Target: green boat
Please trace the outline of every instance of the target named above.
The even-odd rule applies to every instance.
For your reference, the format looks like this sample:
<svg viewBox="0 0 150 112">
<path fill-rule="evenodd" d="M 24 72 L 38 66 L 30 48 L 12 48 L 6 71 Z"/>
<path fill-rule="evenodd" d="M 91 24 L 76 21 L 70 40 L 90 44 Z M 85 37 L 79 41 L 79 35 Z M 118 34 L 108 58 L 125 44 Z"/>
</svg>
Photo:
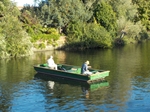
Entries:
<svg viewBox="0 0 150 112">
<path fill-rule="evenodd" d="M 34 69 L 38 72 L 36 73 L 46 74 L 52 76 L 64 78 L 76 80 L 80 81 L 84 81 L 89 83 L 98 82 L 96 81 L 101 81 L 105 80 L 106 77 L 109 76 L 109 72 L 111 71 L 99 70 L 91 68 L 88 70 L 93 73 L 91 74 L 93 75 L 89 75 L 89 76 L 81 74 L 81 67 L 77 66 L 62 64 L 57 64 L 58 70 L 53 69 L 49 68 L 47 64 L 40 64 L 35 66 L 34 65 Z"/>
</svg>

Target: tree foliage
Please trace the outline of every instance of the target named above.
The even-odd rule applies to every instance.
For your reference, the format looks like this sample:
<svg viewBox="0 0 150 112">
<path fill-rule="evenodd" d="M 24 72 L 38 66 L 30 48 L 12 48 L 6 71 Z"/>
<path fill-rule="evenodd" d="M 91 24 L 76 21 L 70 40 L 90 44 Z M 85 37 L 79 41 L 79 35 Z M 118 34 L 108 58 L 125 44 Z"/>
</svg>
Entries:
<svg viewBox="0 0 150 112">
<path fill-rule="evenodd" d="M 61 28 L 65 30 L 66 27 L 70 22 L 75 21 L 87 22 L 91 17 L 92 15 L 92 11 L 90 11 L 90 6 L 87 2 L 86 4 L 86 8 L 85 5 L 82 1 L 78 0 L 46 0 L 41 2 L 40 1 L 39 7 L 40 5 L 41 14 L 39 16 L 42 20 L 42 24 L 45 24 L 49 26 L 57 28 Z"/>
<path fill-rule="evenodd" d="M 137 8 L 138 12 L 136 16 L 135 22 L 137 22 L 141 21 L 144 26 L 145 26 L 147 30 L 150 30 L 150 1 L 148 0 L 132 0 L 133 3 L 137 5 Z"/>
<path fill-rule="evenodd" d="M 136 14 L 137 10 L 136 5 L 133 4 L 131 0 L 112 0 L 114 1 L 111 0 L 110 3 L 110 4 L 115 12 L 116 12 L 117 16 L 117 18 L 124 17 L 128 20 L 134 21 L 134 18 Z"/>
<path fill-rule="evenodd" d="M 80 23 L 72 23 L 68 26 L 67 31 L 68 36 L 67 37 L 67 44 L 73 48 L 74 49 L 78 49 L 95 48 L 108 48 L 112 46 L 112 39 L 110 35 L 105 28 L 104 28 L 98 24 L 92 23 L 82 23 L 78 22 Z"/>
<path fill-rule="evenodd" d="M 56 40 L 58 40 L 60 36 L 60 35 L 56 29 L 52 28 L 48 28 L 46 25 L 44 26 L 41 25 L 39 19 L 35 16 L 34 18 L 31 13 L 32 12 L 26 11 L 28 10 L 23 9 L 21 14 L 20 19 L 22 21 L 23 25 L 23 27 L 30 36 L 31 38 L 31 42 L 34 43 L 34 47 L 39 49 L 40 48 L 47 48 L 45 47 L 51 45 L 56 46 Z"/>
<path fill-rule="evenodd" d="M 27 55 L 31 54 L 32 43 L 34 43 L 34 47 L 43 48 L 47 45 L 56 45 L 55 41 L 60 37 L 60 33 L 65 33 L 68 47 L 72 46 L 74 48 L 96 48 L 98 47 L 103 48 L 107 48 L 112 46 L 112 41 L 121 41 L 123 44 L 147 38 L 146 32 L 145 28 L 150 31 L 150 4 L 149 0 L 109 0 L 111 1 L 103 0 L 33 0 L 38 3 L 38 7 L 34 7 L 27 5 L 24 8 L 21 12 L 18 10 L 14 3 L 9 0 L 1 0 L 0 3 L 0 53 L 1 57 L 8 57 L 10 56 L 15 57 Z M 142 35 L 145 38 L 141 38 Z M 37 43 L 40 45 L 37 47 Z"/>
<path fill-rule="evenodd" d="M 32 46 L 32 42 L 31 44 L 30 39 L 26 32 L 22 29 L 22 25 L 18 18 L 18 17 L 20 14 L 20 13 L 17 7 L 13 3 L 8 0 L 3 0 L 5 1 L 0 1 L 0 16 L 1 14 L 0 21 L 0 42 L 0 58 L 13 57 L 25 56 L 28 55 L 32 54 L 31 48 Z"/>
<path fill-rule="evenodd" d="M 77 38 L 82 38 L 82 35 L 83 31 L 72 31 L 72 33 L 70 29 L 68 34 L 68 29 L 71 25 L 69 24 L 76 25 L 73 23 L 87 24 L 83 26 L 85 27 L 89 25 L 88 24 L 98 23 L 99 25 L 105 29 L 106 29 L 108 34 L 111 35 L 111 39 L 115 40 L 115 38 L 125 37 L 130 42 L 131 39 L 140 41 L 139 40 L 141 35 L 146 32 L 143 26 L 146 26 L 147 23 L 147 29 L 149 20 L 145 21 L 145 22 L 140 19 L 134 17 L 139 17 L 138 11 L 138 7 L 137 6 L 142 2 L 138 2 L 144 0 L 117 0 L 113 1 L 101 0 L 44 0 L 46 1 L 38 0 L 34 0 L 39 2 L 39 11 L 42 13 L 37 13 L 38 16 L 42 21 L 43 26 L 45 24 L 49 26 L 47 27 L 53 27 L 57 28 L 62 29 L 63 33 L 65 33 L 67 37 L 70 37 L 70 40 L 74 40 L 75 42 L 79 39 Z M 149 17 L 147 12 L 145 17 Z M 89 31 L 89 35 L 93 34 Z M 148 1 L 146 0 L 147 1 L 142 3 L 148 3 Z M 74 39 L 70 36 L 71 34 L 74 38 Z M 72 35 L 76 35 L 78 37 L 76 37 Z M 96 36 L 95 39 L 96 41 Z"/>
<path fill-rule="evenodd" d="M 110 32 L 113 37 L 117 36 L 116 35 L 117 25 L 117 21 L 116 14 L 113 10 L 111 6 L 106 2 L 103 1 L 98 4 L 96 6 L 94 10 L 94 18 L 96 19 L 97 23 L 98 23 L 102 26 L 109 32 Z"/>
<path fill-rule="evenodd" d="M 135 15 L 136 17 L 138 10 L 137 12 L 137 8 L 135 4 L 133 4 L 131 0 L 116 0 L 114 1 L 110 1 L 111 6 L 112 6 L 114 11 L 117 12 L 117 37 L 120 38 L 125 39 L 122 37 L 125 37 L 126 43 L 128 43 L 132 41 L 132 42 L 136 40 L 137 41 L 138 39 L 138 42 L 140 38 L 139 36 L 141 35 L 138 35 L 144 31 L 144 27 L 142 25 L 140 21 L 139 22 L 135 22 Z"/>
</svg>

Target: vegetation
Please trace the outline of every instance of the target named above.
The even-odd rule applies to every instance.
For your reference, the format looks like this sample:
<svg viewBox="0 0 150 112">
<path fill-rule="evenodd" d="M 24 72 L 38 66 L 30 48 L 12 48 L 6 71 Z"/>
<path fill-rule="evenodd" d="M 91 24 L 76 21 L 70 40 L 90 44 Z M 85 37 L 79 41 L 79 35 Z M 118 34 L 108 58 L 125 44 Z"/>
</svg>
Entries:
<svg viewBox="0 0 150 112">
<path fill-rule="evenodd" d="M 66 43 L 64 47 L 66 49 L 76 49 L 99 48 L 109 48 L 114 46 L 112 45 L 125 45 L 125 44 L 138 42 L 149 38 L 150 24 L 150 0 L 117 0 L 113 1 L 103 0 L 44 0 L 35 0 L 36 4 L 38 4 L 35 8 L 35 6 L 26 5 L 20 12 L 14 3 L 9 0 L 1 0 L 0 3 L 0 58 L 15 57 L 30 55 L 33 53 L 32 48 L 43 49 L 50 45 L 57 46 L 56 42 L 62 34 L 66 36 Z"/>
<path fill-rule="evenodd" d="M 97 22 L 98 24 L 99 22 L 100 26 L 102 26 L 109 32 L 112 37 L 115 37 L 116 36 L 117 26 L 117 21 L 116 14 L 113 10 L 111 6 L 111 5 L 106 2 L 103 1 L 103 2 L 98 3 L 95 8 L 94 11 L 94 15 L 93 15 Z"/>
<path fill-rule="evenodd" d="M 31 42 L 34 43 L 34 48 L 40 49 L 47 48 L 45 47 L 51 45 L 56 46 L 56 40 L 58 40 L 60 36 L 60 35 L 56 29 L 52 28 L 48 28 L 46 25 L 42 26 L 39 21 L 37 17 L 32 17 L 31 13 L 30 12 L 26 10 L 22 10 L 22 13 L 20 17 L 21 22 L 23 22 L 23 26 L 22 27 L 24 28 L 31 38 Z"/>
<path fill-rule="evenodd" d="M 72 23 L 68 26 L 67 33 L 68 31 L 67 35 L 68 35 L 66 39 L 67 39 L 67 43 L 66 46 L 70 46 L 67 48 L 76 49 L 81 49 L 92 48 L 96 48 L 100 47 L 103 48 L 107 48 L 111 47 L 112 39 L 110 35 L 107 31 L 106 29 L 99 25 L 95 23 L 96 24 L 92 23 L 88 23 L 90 24 L 84 23 L 80 23 L 80 22 L 78 23 Z"/>
<path fill-rule="evenodd" d="M 137 14 L 135 18 L 135 22 L 136 22 L 140 21 L 143 25 L 143 27 L 144 25 L 149 32 L 150 30 L 150 1 L 148 0 L 132 0 L 133 4 L 136 4 L 137 6 Z"/>
<path fill-rule="evenodd" d="M 32 45 L 31 41 L 30 43 L 30 38 L 27 33 L 23 30 L 21 22 L 19 22 L 18 15 L 19 17 L 20 13 L 17 7 L 12 3 L 8 0 L 4 0 L 0 1 L 0 58 L 14 57 L 30 55 L 32 54 L 32 49 L 31 51 Z"/>
<path fill-rule="evenodd" d="M 43 21 L 41 22 L 43 25 L 47 25 L 51 27 L 54 27 L 60 30 L 60 33 L 62 30 L 64 34 L 66 29 L 66 28 L 70 22 L 74 21 L 77 22 L 77 21 L 86 22 L 90 19 L 92 15 L 92 11 L 89 10 L 91 9 L 87 7 L 89 6 L 85 6 L 82 1 L 78 0 L 46 0 L 39 3 L 39 9 L 41 13 L 38 14 L 38 17 Z"/>
</svg>

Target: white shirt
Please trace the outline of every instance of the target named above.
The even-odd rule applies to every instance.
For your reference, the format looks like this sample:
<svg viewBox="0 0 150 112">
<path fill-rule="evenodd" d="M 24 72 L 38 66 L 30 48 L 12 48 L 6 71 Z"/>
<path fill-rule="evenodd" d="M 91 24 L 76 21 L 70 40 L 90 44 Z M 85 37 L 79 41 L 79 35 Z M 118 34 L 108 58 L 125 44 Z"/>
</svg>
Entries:
<svg viewBox="0 0 150 112">
<path fill-rule="evenodd" d="M 51 58 L 47 60 L 49 68 L 51 66 L 57 65 L 53 62 L 55 61 Z"/>
</svg>

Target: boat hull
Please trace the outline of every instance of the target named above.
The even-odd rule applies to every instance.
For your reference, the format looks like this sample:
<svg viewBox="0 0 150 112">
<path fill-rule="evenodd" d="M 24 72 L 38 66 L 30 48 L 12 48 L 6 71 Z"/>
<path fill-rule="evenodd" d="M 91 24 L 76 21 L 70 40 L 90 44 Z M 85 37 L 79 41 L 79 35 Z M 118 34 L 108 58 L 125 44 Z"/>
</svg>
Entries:
<svg viewBox="0 0 150 112">
<path fill-rule="evenodd" d="M 68 65 L 62 65 L 58 64 L 58 67 L 61 66 L 65 67 L 67 69 L 66 71 L 62 70 L 58 70 L 52 69 L 46 66 L 44 66 L 38 65 L 34 66 L 35 71 L 39 72 L 37 73 L 46 74 L 52 76 L 64 78 L 76 80 L 82 81 L 86 81 L 86 82 L 90 83 L 94 81 L 105 80 L 105 77 L 109 76 L 109 71 L 105 71 L 101 70 L 90 69 L 93 73 L 93 74 L 89 76 L 81 74 L 80 73 L 81 68 L 76 66 Z M 73 68 L 76 68 L 76 70 L 71 69 Z M 96 71 L 98 72 L 95 72 Z"/>
</svg>

